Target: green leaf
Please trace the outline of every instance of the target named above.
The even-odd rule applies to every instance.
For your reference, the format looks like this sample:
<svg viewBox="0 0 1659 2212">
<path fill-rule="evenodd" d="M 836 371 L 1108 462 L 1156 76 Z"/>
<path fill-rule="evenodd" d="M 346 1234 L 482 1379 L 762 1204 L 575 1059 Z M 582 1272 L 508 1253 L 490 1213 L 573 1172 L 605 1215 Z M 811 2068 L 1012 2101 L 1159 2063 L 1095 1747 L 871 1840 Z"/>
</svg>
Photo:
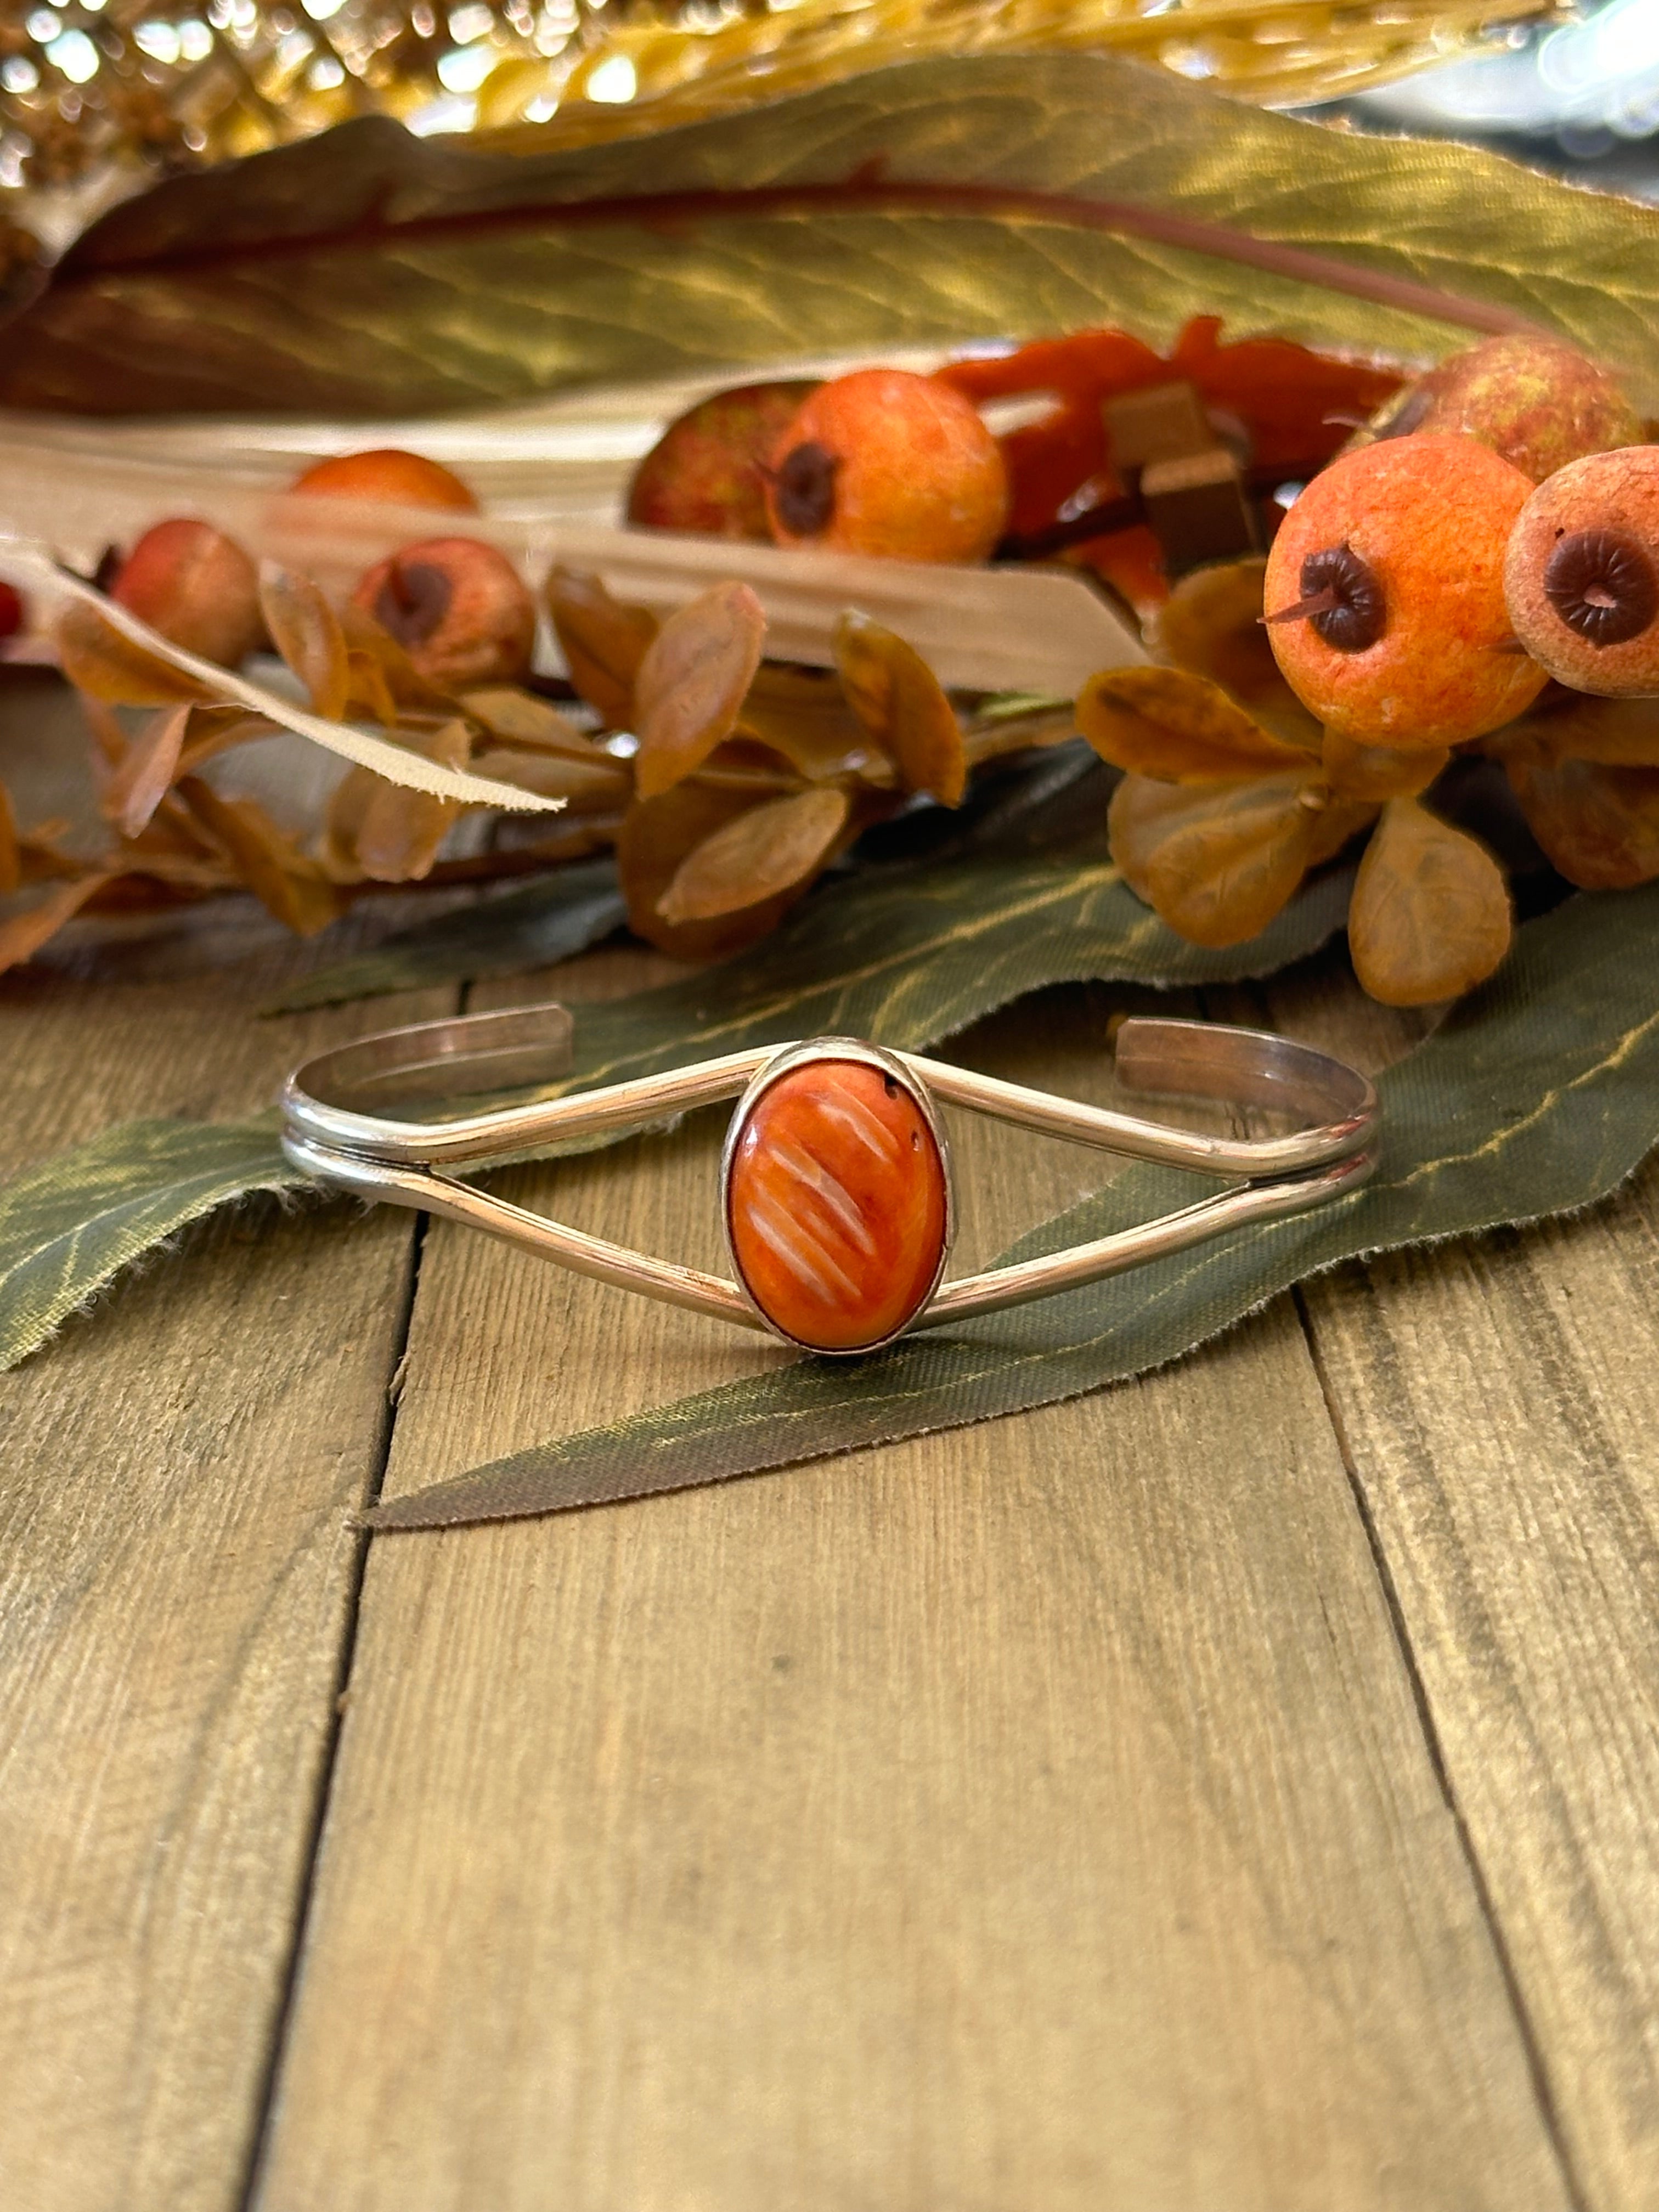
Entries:
<svg viewBox="0 0 1659 2212">
<path fill-rule="evenodd" d="M 197 1218 L 255 1191 L 286 1192 L 301 1187 L 304 1180 L 283 1158 L 271 1121 L 209 1123 L 154 1118 L 126 1123 L 74 1150 L 27 1169 L 0 1188 L 0 1366 L 12 1365 L 42 1342 L 126 1266 Z"/>
<path fill-rule="evenodd" d="M 1218 954 L 1177 939 L 1124 886 L 1103 851 L 1108 771 L 1053 756 L 996 796 L 927 861 L 888 861 L 825 889 L 790 926 L 748 954 L 659 989 L 581 1011 L 576 1027 L 577 1070 L 566 1089 L 615 1080 L 752 1043 L 848 1031 L 903 1048 L 934 1042 L 1022 993 L 1070 978 L 1193 983 L 1263 975 L 1312 951 L 1340 927 L 1352 877 L 1341 872 L 1310 884 L 1259 939 Z M 13 1364 L 45 1340 L 59 1319 L 139 1253 L 199 1212 L 255 1188 L 291 1188 L 297 1180 L 260 1124 L 135 1123 L 38 1166 L 0 1192 L 0 1366 Z M 44 1297 L 37 1286 L 63 1276 L 64 1290 Z"/>
<path fill-rule="evenodd" d="M 171 179 L 104 216 L 60 262 L 44 295 L 9 325 L 0 402 L 83 410 L 405 414 L 517 400 L 561 386 L 826 352 L 1121 323 L 1164 342 L 1192 313 L 1216 313 L 1232 325 L 1408 357 L 1444 352 L 1460 331 L 1539 321 L 1628 369 L 1639 405 L 1659 406 L 1659 212 L 1611 196 L 1584 193 L 1484 153 L 1342 131 L 1249 108 L 1170 74 L 1103 55 L 1062 53 L 913 61 L 677 131 L 561 153 L 556 120 L 510 153 L 419 138 L 374 118 L 222 169 Z"/>
<path fill-rule="evenodd" d="M 1524 928 L 1511 962 L 1405 1061 L 1382 1076 L 1382 1164 L 1371 1185 L 1322 1211 L 1263 1225 L 1079 1291 L 939 1334 L 922 1334 L 861 1363 L 805 1360 L 525 1451 L 379 1508 L 368 1517 L 375 1528 L 412 1528 L 535 1514 L 705 1483 L 1050 1404 L 1164 1364 L 1230 1326 L 1288 1285 L 1354 1256 L 1577 1210 L 1610 1193 L 1659 1140 L 1659 885 L 1612 897 L 1580 896 Z M 1139 1167 L 1022 1239 L 1005 1261 L 1060 1249 L 1188 1203 L 1195 1183 L 1173 1170 Z"/>
<path fill-rule="evenodd" d="M 264 1015 L 283 1014 L 453 981 L 464 981 L 552 965 L 596 943 L 623 925 L 626 911 L 611 860 L 568 865 L 548 877 L 441 916 L 431 917 L 388 936 L 362 956 L 319 970 L 259 1010 Z"/>
</svg>

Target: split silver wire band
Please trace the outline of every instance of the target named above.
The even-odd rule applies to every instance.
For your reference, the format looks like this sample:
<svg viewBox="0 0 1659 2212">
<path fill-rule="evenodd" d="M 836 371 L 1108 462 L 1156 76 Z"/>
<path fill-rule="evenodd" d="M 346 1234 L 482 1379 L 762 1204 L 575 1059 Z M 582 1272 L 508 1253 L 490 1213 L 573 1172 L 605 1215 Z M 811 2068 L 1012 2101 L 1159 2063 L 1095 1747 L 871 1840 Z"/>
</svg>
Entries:
<svg viewBox="0 0 1659 2212">
<path fill-rule="evenodd" d="M 934 1060 L 838 1038 L 751 1048 L 603 1088 L 428 1121 L 381 1109 L 553 1083 L 570 1071 L 574 1018 L 562 1006 L 546 1005 L 428 1023 L 381 1034 L 322 1054 L 295 1071 L 282 1091 L 283 1152 L 294 1165 L 327 1185 L 458 1220 L 601 1281 L 821 1350 L 865 1351 L 915 1328 L 932 1327 L 1077 1287 L 1242 1226 L 1320 1206 L 1358 1188 L 1372 1172 L 1378 1101 L 1370 1081 L 1342 1060 L 1268 1033 L 1206 1023 L 1139 1018 L 1125 1021 L 1115 1037 L 1115 1073 L 1122 1088 L 1291 1117 L 1291 1133 L 1254 1138 L 1215 1137 L 1046 1093 Z M 866 1067 L 917 1114 L 935 1142 L 945 1191 L 945 1224 L 931 1286 L 897 1326 L 857 1345 L 818 1343 L 763 1310 L 747 1279 L 732 1280 L 624 1248 L 544 1218 L 442 1171 L 446 1168 L 524 1156 L 539 1146 L 659 1124 L 693 1108 L 741 1094 L 723 1160 L 721 1208 L 735 1267 L 744 1275 L 732 1236 L 732 1161 L 763 1097 L 790 1075 Z M 1226 1180 L 1229 1187 L 1177 1212 L 1067 1250 L 940 1284 L 949 1240 L 949 1164 L 933 1105 L 942 1100 L 1031 1130 Z"/>
</svg>

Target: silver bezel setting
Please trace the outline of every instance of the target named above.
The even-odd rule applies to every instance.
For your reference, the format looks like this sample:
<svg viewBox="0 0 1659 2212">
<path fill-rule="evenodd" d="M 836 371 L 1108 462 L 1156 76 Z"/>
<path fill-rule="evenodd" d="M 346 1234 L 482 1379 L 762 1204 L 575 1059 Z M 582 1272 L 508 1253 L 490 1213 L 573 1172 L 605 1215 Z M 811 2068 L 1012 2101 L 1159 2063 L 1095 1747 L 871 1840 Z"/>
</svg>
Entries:
<svg viewBox="0 0 1659 2212">
<path fill-rule="evenodd" d="M 796 1348 L 827 1358 L 863 1357 L 897 1340 L 918 1325 L 931 1307 L 949 1261 L 956 1229 L 956 1207 L 949 1144 L 933 1100 L 925 1084 L 902 1058 L 862 1040 L 826 1036 L 784 1047 L 763 1066 L 740 1096 L 729 1123 L 721 1153 L 719 1193 L 722 1235 L 733 1279 L 747 1307 L 768 1333 Z M 778 1080 L 800 1068 L 826 1062 L 854 1063 L 872 1067 L 897 1083 L 919 1111 L 934 1144 L 943 1177 L 945 1218 L 939 1259 L 925 1292 L 905 1320 L 885 1335 L 854 1346 L 825 1348 L 794 1336 L 766 1314 L 749 1288 L 732 1236 L 731 1180 L 737 1147 L 747 1123 L 763 1096 Z"/>
</svg>

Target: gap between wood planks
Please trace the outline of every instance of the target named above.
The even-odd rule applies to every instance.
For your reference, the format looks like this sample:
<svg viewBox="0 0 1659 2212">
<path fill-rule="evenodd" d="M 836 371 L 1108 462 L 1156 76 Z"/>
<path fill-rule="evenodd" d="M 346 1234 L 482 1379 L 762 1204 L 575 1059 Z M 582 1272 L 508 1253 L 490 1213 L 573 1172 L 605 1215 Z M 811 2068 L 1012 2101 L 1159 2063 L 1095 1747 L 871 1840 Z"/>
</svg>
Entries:
<svg viewBox="0 0 1659 2212">
<path fill-rule="evenodd" d="M 354 1553 L 343 1631 L 340 1640 L 326 1741 L 320 1761 L 312 1816 L 305 1844 L 289 1949 L 271 2022 L 268 2051 L 253 2103 L 247 2153 L 234 2198 L 239 2209 L 252 2206 L 258 2189 L 283 2052 L 301 1976 L 318 1862 L 329 1814 L 344 1713 L 348 1707 L 371 1532 L 360 1528 L 354 1533 Z M 383 1489 L 398 1416 L 411 1328 L 430 1218 L 423 1212 L 415 1215 L 395 1351 L 388 1373 L 373 1478 L 365 1489 L 364 1505 L 377 1503 Z M 461 991 L 452 1011 L 465 1012 L 466 992 Z"/>
</svg>

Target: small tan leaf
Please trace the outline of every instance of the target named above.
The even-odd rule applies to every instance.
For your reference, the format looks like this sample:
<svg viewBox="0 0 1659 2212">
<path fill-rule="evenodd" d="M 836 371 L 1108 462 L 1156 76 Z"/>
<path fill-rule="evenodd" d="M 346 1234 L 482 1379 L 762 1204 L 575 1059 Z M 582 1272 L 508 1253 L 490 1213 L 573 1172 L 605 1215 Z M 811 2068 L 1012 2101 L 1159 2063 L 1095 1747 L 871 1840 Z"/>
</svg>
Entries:
<svg viewBox="0 0 1659 2212">
<path fill-rule="evenodd" d="M 753 806 L 709 836 L 686 857 L 658 902 L 658 912 L 670 923 L 707 921 L 744 909 L 789 890 L 817 874 L 832 854 L 848 820 L 851 802 L 846 791 L 819 787 Z"/>
<path fill-rule="evenodd" d="M 878 744 L 895 758 L 904 786 L 954 808 L 960 804 L 966 788 L 967 761 L 961 724 L 937 678 L 919 653 L 896 634 L 851 610 L 838 623 L 834 641 L 836 670 L 855 714 Z"/>
<path fill-rule="evenodd" d="M 1200 568 L 1181 578 L 1151 623 L 1148 644 L 1161 663 L 1208 678 L 1241 702 L 1252 705 L 1260 696 L 1276 696 L 1285 684 L 1261 623 L 1266 556 L 1250 556 L 1240 560 Z"/>
<path fill-rule="evenodd" d="M 114 879 L 111 872 L 95 872 L 64 884 L 22 911 L 0 923 L 0 973 L 27 962 L 98 892 Z"/>
<path fill-rule="evenodd" d="M 832 672 L 778 664 L 762 665 L 738 715 L 738 731 L 778 752 L 809 783 L 851 778 L 887 787 L 896 781 L 893 763 L 886 750 L 876 743 L 855 714 L 838 677 Z"/>
<path fill-rule="evenodd" d="M 534 751 L 585 759 L 610 757 L 568 717 L 537 695 L 512 686 L 489 686 L 461 693 L 459 702 L 465 713 L 501 742 Z"/>
<path fill-rule="evenodd" d="M 474 764 L 479 773 L 550 798 L 557 799 L 580 814 L 621 812 L 632 796 L 633 781 L 625 763 L 609 759 L 596 749 L 590 748 L 587 760 L 499 746 L 477 756 Z"/>
<path fill-rule="evenodd" d="M 659 796 L 696 768 L 731 734 L 758 667 L 767 623 L 759 601 L 747 584 L 731 582 L 714 586 L 676 611 L 662 627 L 639 661 L 634 690 L 634 726 L 640 743 L 635 765 L 636 787 L 642 799 Z"/>
<path fill-rule="evenodd" d="M 617 840 L 617 856 L 630 929 L 638 936 L 677 957 L 696 962 L 723 957 L 759 940 L 776 926 L 797 894 L 787 890 L 753 906 L 704 921 L 670 921 L 660 910 L 660 902 L 688 856 L 712 836 L 755 808 L 754 793 L 710 787 L 699 779 L 683 781 L 656 799 L 636 803 L 625 817 Z"/>
<path fill-rule="evenodd" d="M 103 793 L 102 811 L 125 839 L 136 838 L 146 827 L 179 771 L 181 754 L 193 710 L 187 705 L 158 710 L 131 744 Z"/>
<path fill-rule="evenodd" d="M 376 778 L 366 801 L 356 838 L 356 857 L 365 874 L 374 880 L 389 882 L 417 881 L 429 873 L 449 830 L 463 811 L 460 803 Z M 470 753 L 470 734 L 464 722 L 455 721 L 429 736 L 419 748 L 426 757 L 458 769 L 465 767 Z"/>
<path fill-rule="evenodd" d="M 1289 775 L 1182 788 L 1131 773 L 1113 794 L 1109 817 L 1112 856 L 1132 888 L 1177 933 L 1193 943 L 1214 949 L 1245 941 L 1265 929 L 1293 894 L 1307 872 L 1318 815 L 1304 802 L 1304 777 Z"/>
<path fill-rule="evenodd" d="M 1384 1004 L 1402 1006 L 1427 1005 L 1459 996 L 1493 973 L 1509 951 L 1513 917 L 1503 873 L 1491 854 L 1474 839 L 1431 814 L 1413 798 L 1391 799 L 1361 862 L 1351 905 L 1348 938 L 1356 973 L 1367 993 Z"/>
<path fill-rule="evenodd" d="M 216 696 L 205 683 L 172 665 L 158 653 L 132 639 L 104 618 L 95 606 L 76 599 L 64 608 L 54 633 L 60 665 L 69 681 L 90 697 L 107 703 L 145 707 L 207 703 Z"/>
<path fill-rule="evenodd" d="M 179 787 L 180 795 L 198 820 L 225 850 L 245 884 L 277 919 L 302 936 L 314 933 L 337 917 L 340 908 L 337 895 L 322 870 L 285 836 L 256 801 L 246 799 L 225 799 L 200 778 L 187 778 Z"/>
<path fill-rule="evenodd" d="M 259 569 L 259 599 L 270 637 L 283 659 L 305 686 L 315 712 L 336 721 L 346 716 L 352 693 L 347 643 L 339 621 L 324 593 L 312 580 L 269 560 Z"/>
<path fill-rule="evenodd" d="M 1586 890 L 1628 889 L 1659 876 L 1659 768 L 1605 765 L 1580 758 L 1564 758 L 1551 765 L 1515 753 L 1505 759 L 1506 769 L 1528 827 L 1553 866 L 1573 884 Z"/>
<path fill-rule="evenodd" d="M 1381 808 L 1376 802 L 1344 799 L 1329 792 L 1328 787 L 1309 786 L 1304 787 L 1303 804 L 1307 806 L 1322 790 L 1325 803 L 1314 811 L 1312 838 L 1306 863 L 1310 868 L 1317 868 L 1337 856 L 1352 840 L 1376 820 Z"/>
<path fill-rule="evenodd" d="M 1608 766 L 1659 769 L 1659 697 L 1602 697 L 1567 691 L 1552 684 L 1526 715 L 1492 741 L 1492 750 L 1504 758 L 1517 745 L 1534 750 L 1547 762 L 1572 758 Z"/>
<path fill-rule="evenodd" d="M 1448 764 L 1449 751 L 1402 751 L 1358 744 L 1334 729 L 1324 732 L 1322 762 L 1325 777 L 1343 799 L 1378 803 L 1397 797 L 1416 797 L 1427 789 Z"/>
<path fill-rule="evenodd" d="M 1209 678 L 1245 707 L 1272 732 L 1303 750 L 1318 750 L 1322 732 L 1318 721 L 1298 700 L 1280 672 L 1262 622 L 1265 558 L 1255 556 L 1194 570 L 1176 582 L 1167 602 L 1152 617 L 1148 643 L 1156 660 Z"/>
<path fill-rule="evenodd" d="M 634 720 L 634 687 L 641 662 L 659 631 L 658 619 L 646 609 L 617 601 L 597 576 L 555 568 L 546 586 L 547 605 L 573 685 L 611 728 L 630 728 Z"/>
<path fill-rule="evenodd" d="M 994 759 L 1065 743 L 1078 734 L 1073 704 L 1033 704 L 1026 712 L 981 714 L 963 722 L 964 752 L 970 772 Z"/>
<path fill-rule="evenodd" d="M 1176 784 L 1230 781 L 1253 774 L 1310 773 L 1309 755 L 1276 736 L 1208 678 L 1176 669 L 1143 667 L 1103 671 L 1089 679 L 1076 703 L 1076 726 L 1102 758 L 1131 773 Z"/>
</svg>

